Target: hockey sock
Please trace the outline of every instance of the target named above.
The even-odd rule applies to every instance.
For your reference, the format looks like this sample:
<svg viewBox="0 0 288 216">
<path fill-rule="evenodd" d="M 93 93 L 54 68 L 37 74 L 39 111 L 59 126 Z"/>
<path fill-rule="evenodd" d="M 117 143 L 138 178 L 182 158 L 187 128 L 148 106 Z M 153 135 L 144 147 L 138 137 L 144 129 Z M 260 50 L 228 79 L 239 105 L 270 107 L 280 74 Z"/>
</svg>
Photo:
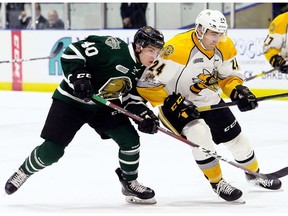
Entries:
<svg viewBox="0 0 288 216">
<path fill-rule="evenodd" d="M 210 183 L 218 183 L 222 178 L 222 173 L 220 165 L 218 160 L 217 160 L 213 158 L 210 158 L 204 161 L 196 161 L 196 162 L 206 178 L 208 179 Z"/>
<path fill-rule="evenodd" d="M 58 144 L 54 142 L 49 140 L 45 140 L 41 145 L 36 147 L 26 159 L 22 165 L 21 166 L 21 167 L 26 174 L 31 175 L 36 172 L 43 169 L 48 166 L 56 162 L 63 156 L 65 147 L 64 145 Z"/>
<path fill-rule="evenodd" d="M 128 181 L 133 180 L 135 180 L 138 176 L 138 171 L 140 151 L 139 136 L 137 132 L 134 127 L 130 124 L 126 124 L 119 127 L 114 128 L 108 131 L 106 131 L 106 135 L 107 135 L 113 139 L 118 145 L 120 147 L 118 155 L 119 162 L 123 175 L 124 179 Z"/>
</svg>

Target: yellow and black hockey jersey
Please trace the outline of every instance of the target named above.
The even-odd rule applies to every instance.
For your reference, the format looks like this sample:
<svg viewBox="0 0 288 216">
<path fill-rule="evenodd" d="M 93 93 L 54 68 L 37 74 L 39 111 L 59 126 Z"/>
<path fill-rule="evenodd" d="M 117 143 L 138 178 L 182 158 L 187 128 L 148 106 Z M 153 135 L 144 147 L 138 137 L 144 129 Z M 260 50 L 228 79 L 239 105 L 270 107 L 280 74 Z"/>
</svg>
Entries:
<svg viewBox="0 0 288 216">
<path fill-rule="evenodd" d="M 285 13 L 278 15 L 271 23 L 269 27 L 269 32 L 264 42 L 264 54 L 269 63 L 271 58 L 271 57 L 277 54 L 281 55 L 287 62 L 288 60 L 288 12 L 285 12 Z"/>
<path fill-rule="evenodd" d="M 177 35 L 165 43 L 165 46 L 161 54 L 147 70 L 143 74 L 137 85 L 137 89 L 140 94 L 154 106 L 162 105 L 165 98 L 173 92 L 180 93 L 186 98 L 191 101 L 197 106 L 205 106 L 220 103 L 220 98 L 219 94 L 221 89 L 229 97 L 235 86 L 243 83 L 243 76 L 239 69 L 236 59 L 237 51 L 231 39 L 227 37 L 219 42 L 214 50 L 205 50 L 198 40 L 194 29 Z"/>
</svg>

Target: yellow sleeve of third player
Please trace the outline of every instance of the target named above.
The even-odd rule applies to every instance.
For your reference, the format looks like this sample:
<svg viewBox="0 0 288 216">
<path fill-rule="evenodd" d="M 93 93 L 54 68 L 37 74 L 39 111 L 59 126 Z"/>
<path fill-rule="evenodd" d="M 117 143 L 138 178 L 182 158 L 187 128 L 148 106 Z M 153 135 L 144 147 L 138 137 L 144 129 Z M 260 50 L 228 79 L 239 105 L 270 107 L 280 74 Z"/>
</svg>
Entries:
<svg viewBox="0 0 288 216">
<path fill-rule="evenodd" d="M 277 16 L 271 23 L 269 26 L 269 33 L 266 38 L 264 42 L 264 55 L 268 62 L 270 62 L 271 57 L 275 55 L 280 53 L 284 43 L 285 39 L 287 36 L 287 28 L 288 12 L 287 12 Z"/>
<path fill-rule="evenodd" d="M 164 102 L 165 98 L 169 97 L 168 96 L 168 94 L 164 88 L 164 87 L 162 84 L 161 86 L 145 88 L 146 87 L 137 87 L 137 90 L 140 95 L 149 102 L 150 102 L 153 107 L 162 105 Z"/>
</svg>

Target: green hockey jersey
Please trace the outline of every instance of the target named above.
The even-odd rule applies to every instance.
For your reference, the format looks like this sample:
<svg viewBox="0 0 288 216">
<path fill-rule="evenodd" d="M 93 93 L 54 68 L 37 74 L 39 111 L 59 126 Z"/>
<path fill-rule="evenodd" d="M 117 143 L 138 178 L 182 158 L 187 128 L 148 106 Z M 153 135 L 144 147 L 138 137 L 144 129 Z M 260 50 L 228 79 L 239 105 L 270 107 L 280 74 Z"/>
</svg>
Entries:
<svg viewBox="0 0 288 216">
<path fill-rule="evenodd" d="M 91 74 L 91 83 L 94 89 L 93 93 L 101 96 L 108 100 L 112 100 L 120 97 L 127 103 L 127 101 L 132 100 L 137 103 L 142 103 L 143 99 L 139 95 L 136 89 L 136 83 L 141 76 L 145 68 L 141 63 L 137 62 L 132 44 L 129 45 L 122 40 L 121 39 L 109 36 L 98 36 L 92 35 L 83 40 L 72 43 L 66 48 L 61 58 L 61 63 L 64 74 L 64 78 L 53 94 L 53 98 L 56 99 L 61 100 L 69 104 L 73 104 L 83 108 L 94 109 L 98 106 L 104 106 L 100 104 L 96 104 L 92 101 L 86 102 L 76 97 L 73 93 L 73 84 L 69 81 L 70 76 L 75 72 L 84 69 Z"/>
</svg>

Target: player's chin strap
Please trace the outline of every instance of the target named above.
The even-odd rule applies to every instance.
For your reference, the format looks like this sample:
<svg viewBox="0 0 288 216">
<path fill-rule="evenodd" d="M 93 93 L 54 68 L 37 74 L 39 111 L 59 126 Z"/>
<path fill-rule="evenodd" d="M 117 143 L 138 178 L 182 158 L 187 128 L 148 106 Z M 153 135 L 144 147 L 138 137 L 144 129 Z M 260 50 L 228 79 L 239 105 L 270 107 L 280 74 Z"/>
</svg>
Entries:
<svg viewBox="0 0 288 216">
<path fill-rule="evenodd" d="M 265 179 L 270 178 L 268 179 L 279 178 L 288 175 L 288 167 L 286 167 L 273 173 L 265 174 L 254 172 L 237 163 L 224 158 L 216 153 L 216 152 L 211 151 L 200 146 L 182 137 L 175 134 L 170 131 L 158 126 L 158 130 L 170 136 L 187 144 L 188 145 L 199 149 L 206 154 L 225 162 L 228 163 L 233 166 L 243 170 L 247 173 L 260 178 Z M 118 111 L 119 112 L 137 121 L 141 122 L 143 119 L 138 116 L 119 106 L 115 104 L 114 104 L 107 100 L 99 96 L 94 94 L 92 98 L 96 103 L 99 102 Z"/>
<path fill-rule="evenodd" d="M 213 110 L 225 108 L 232 106 L 234 106 L 238 104 L 238 101 L 233 101 L 231 102 L 221 103 L 213 105 L 204 106 L 200 107 L 197 107 L 197 110 L 200 112 L 208 111 Z M 288 93 L 280 93 L 282 94 L 277 94 L 266 96 L 256 98 L 257 102 L 263 101 L 266 100 L 275 99 L 277 98 L 288 97 Z"/>
</svg>

